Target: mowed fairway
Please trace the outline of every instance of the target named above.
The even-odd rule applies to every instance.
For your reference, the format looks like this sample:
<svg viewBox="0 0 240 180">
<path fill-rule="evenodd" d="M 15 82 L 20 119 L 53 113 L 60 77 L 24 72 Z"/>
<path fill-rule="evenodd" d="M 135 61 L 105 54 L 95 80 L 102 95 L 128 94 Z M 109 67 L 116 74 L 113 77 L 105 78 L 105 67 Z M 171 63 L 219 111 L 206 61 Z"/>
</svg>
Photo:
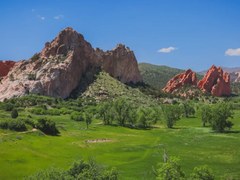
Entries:
<svg viewBox="0 0 240 180">
<path fill-rule="evenodd" d="M 169 156 L 178 156 L 181 160 L 181 165 L 188 176 L 191 172 L 193 167 L 206 164 L 213 169 L 217 180 L 222 176 L 233 177 L 240 180 L 240 112 L 235 112 L 233 121 L 234 125 L 231 133 L 221 134 L 213 133 L 210 128 L 202 128 L 200 117 L 183 119 L 178 122 L 174 129 L 167 129 L 159 123 L 156 127 L 150 130 L 139 130 L 113 126 L 103 126 L 100 121 L 96 120 L 90 125 L 90 129 L 87 130 L 84 122 L 76 122 L 70 119 L 69 115 L 61 116 L 54 116 L 48 117 L 55 121 L 61 133 L 60 136 L 50 136 L 42 135 L 39 131 L 26 133 L 19 133 L 11 131 L 0 130 L 0 179 L 19 179 L 32 174 L 40 170 L 52 167 L 67 169 L 75 160 L 93 158 L 100 164 L 107 167 L 115 166 L 118 170 L 120 179 L 155 179 L 152 170 L 158 162 L 162 162 L 163 149 L 165 148 Z"/>
</svg>

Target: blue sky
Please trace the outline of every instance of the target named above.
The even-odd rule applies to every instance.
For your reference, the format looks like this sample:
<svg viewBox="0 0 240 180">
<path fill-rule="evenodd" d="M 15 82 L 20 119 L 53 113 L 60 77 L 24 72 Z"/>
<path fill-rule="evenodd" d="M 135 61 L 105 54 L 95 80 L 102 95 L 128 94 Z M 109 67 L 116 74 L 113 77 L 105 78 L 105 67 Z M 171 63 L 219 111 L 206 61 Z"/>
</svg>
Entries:
<svg viewBox="0 0 240 180">
<path fill-rule="evenodd" d="M 207 69 L 213 64 L 220 66 L 235 67 L 240 65 L 240 0 L 120 0 L 33 0 L 9 0 L 0 2 L 0 22 L 1 26 L 0 31 L 1 36 L 0 45 L 0 60 L 15 60 L 28 59 L 36 52 L 40 52 L 46 41 L 50 41 L 57 35 L 59 31 L 69 26 L 84 35 L 85 39 L 91 43 L 93 47 L 99 47 L 105 50 L 112 49 L 119 43 L 124 43 L 134 51 L 139 62 L 146 62 L 154 64 L 171 66 L 185 69 L 190 68 L 196 71 Z"/>
</svg>

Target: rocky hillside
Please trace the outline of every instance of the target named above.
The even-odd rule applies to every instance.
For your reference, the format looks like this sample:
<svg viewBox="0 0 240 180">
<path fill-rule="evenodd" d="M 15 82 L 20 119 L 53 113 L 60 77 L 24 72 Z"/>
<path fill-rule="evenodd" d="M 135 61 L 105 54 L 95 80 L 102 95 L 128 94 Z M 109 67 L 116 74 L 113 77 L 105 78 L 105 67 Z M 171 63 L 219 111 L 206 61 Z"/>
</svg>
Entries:
<svg viewBox="0 0 240 180">
<path fill-rule="evenodd" d="M 0 100 L 17 96 L 21 96 L 28 93 L 35 93 L 50 96 L 65 98 L 67 97 L 78 87 L 81 80 L 87 72 L 92 72 L 92 74 L 101 70 L 105 71 L 115 78 L 124 83 L 134 83 L 141 82 L 142 80 L 134 53 L 128 48 L 120 44 L 115 49 L 105 52 L 98 48 L 96 49 L 92 48 L 91 44 L 85 40 L 83 36 L 71 28 L 67 28 L 62 31 L 59 34 L 54 40 L 46 43 L 44 48 L 41 52 L 36 54 L 30 59 L 17 62 L 8 74 L 8 75 L 3 78 L 0 87 Z"/>
</svg>

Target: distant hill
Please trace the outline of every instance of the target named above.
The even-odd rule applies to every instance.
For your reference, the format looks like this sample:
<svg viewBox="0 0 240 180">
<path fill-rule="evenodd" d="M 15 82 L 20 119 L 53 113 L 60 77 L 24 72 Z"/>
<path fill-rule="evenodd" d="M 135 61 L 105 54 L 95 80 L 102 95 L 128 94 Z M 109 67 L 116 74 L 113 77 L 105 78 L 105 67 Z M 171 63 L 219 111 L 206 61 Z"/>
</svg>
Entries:
<svg viewBox="0 0 240 180">
<path fill-rule="evenodd" d="M 171 78 L 180 73 L 184 72 L 184 70 L 161 65 L 154 65 L 146 63 L 139 63 L 138 68 L 139 66 L 140 74 L 141 74 L 143 78 L 143 82 L 155 88 L 162 89 Z"/>
</svg>

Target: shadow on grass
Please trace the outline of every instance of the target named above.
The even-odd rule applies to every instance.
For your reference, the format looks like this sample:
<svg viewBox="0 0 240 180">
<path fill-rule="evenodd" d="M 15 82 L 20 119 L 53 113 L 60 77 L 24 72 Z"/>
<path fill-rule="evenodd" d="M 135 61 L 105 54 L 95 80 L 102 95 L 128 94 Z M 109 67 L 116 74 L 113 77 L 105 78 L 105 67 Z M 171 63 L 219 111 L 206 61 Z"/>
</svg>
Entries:
<svg viewBox="0 0 240 180">
<path fill-rule="evenodd" d="M 221 132 L 213 131 L 210 133 L 217 134 L 236 134 L 240 133 L 240 130 L 228 130 Z"/>
<path fill-rule="evenodd" d="M 225 131 L 224 133 L 229 134 L 235 134 L 240 133 L 240 130 L 227 130 L 229 131 Z"/>
</svg>

